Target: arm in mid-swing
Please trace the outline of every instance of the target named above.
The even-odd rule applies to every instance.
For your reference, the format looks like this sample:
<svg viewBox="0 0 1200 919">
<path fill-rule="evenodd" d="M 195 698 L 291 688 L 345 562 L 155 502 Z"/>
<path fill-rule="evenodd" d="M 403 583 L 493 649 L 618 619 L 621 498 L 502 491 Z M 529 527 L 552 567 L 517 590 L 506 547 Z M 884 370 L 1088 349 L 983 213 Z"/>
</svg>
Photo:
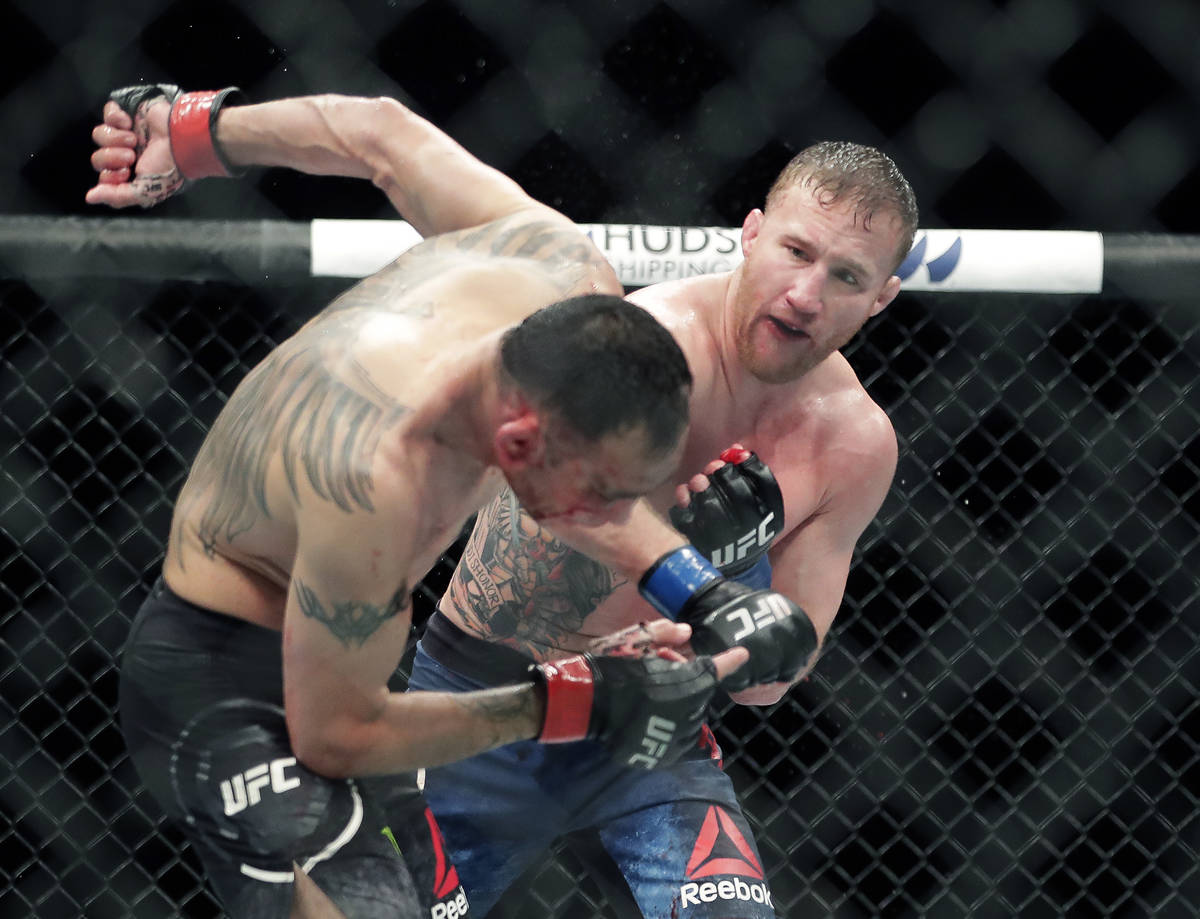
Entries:
<svg viewBox="0 0 1200 919">
<path fill-rule="evenodd" d="M 567 223 L 565 217 L 527 195 L 516 182 L 476 158 L 440 129 L 394 99 L 357 97 L 329 94 L 289 98 L 251 105 L 221 104 L 210 126 L 208 108 L 193 115 L 185 103 L 192 94 L 179 95 L 176 87 L 160 87 L 176 94 L 173 99 L 150 86 L 115 91 L 114 97 L 133 109 L 127 112 L 117 100 L 106 103 L 102 124 L 93 129 L 93 166 L 100 174 L 98 183 L 87 193 L 87 202 L 118 207 L 155 204 L 177 191 L 182 181 L 164 189 L 157 180 L 179 166 L 184 170 L 181 180 L 228 174 L 225 170 L 257 166 L 285 167 L 308 173 L 369 179 L 386 193 L 401 215 L 424 236 L 478 226 L 530 208 Z M 186 148 L 208 146 L 208 155 L 190 156 Z"/>
<path fill-rule="evenodd" d="M 215 140 L 236 165 L 283 166 L 307 173 L 367 178 L 388 195 L 398 212 L 424 236 L 478 226 L 531 207 L 555 213 L 528 196 L 515 181 L 477 159 L 441 130 L 394 99 L 355 97 L 327 94 L 224 109 L 217 122 Z"/>
</svg>

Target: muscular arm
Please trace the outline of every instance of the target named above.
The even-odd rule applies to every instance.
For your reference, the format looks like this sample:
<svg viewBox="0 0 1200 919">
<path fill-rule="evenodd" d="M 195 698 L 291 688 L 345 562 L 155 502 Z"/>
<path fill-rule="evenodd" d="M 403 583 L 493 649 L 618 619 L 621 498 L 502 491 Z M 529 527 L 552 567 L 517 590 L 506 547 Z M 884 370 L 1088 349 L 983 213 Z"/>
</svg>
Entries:
<svg viewBox="0 0 1200 919">
<path fill-rule="evenodd" d="M 411 618 L 410 586 L 390 561 L 409 554 L 394 534 L 405 532 L 376 513 L 336 514 L 314 510 L 310 521 L 301 520 L 301 539 L 288 596 L 283 638 L 285 709 L 291 740 L 298 758 L 315 771 L 333 777 L 385 774 L 444 763 L 539 734 L 544 710 L 531 684 L 465 693 L 392 693 L 386 685 L 405 647 Z"/>
<path fill-rule="evenodd" d="M 625 579 L 635 581 L 661 556 L 686 544 L 686 540 L 643 498 L 632 502 L 628 513 L 620 519 L 598 525 L 583 525 L 562 521 L 554 521 L 546 527 L 556 537 L 573 549 L 606 566 Z"/>
<path fill-rule="evenodd" d="M 215 137 L 234 165 L 282 166 L 313 174 L 367 178 L 385 192 L 400 213 L 424 236 L 480 225 L 528 208 L 541 208 L 554 213 L 528 196 L 514 181 L 478 160 L 442 131 L 394 99 L 353 97 L 327 94 L 221 109 Z"/>
<path fill-rule="evenodd" d="M 872 404 L 850 432 L 820 458 L 830 490 L 821 507 L 777 542 L 769 553 L 773 572 L 771 588 L 787 596 L 807 613 L 814 626 L 819 642 L 823 643 L 841 605 L 853 555 L 858 540 L 883 503 L 893 478 L 897 459 L 897 446 L 894 430 L 884 413 Z M 730 697 L 738 703 L 767 706 L 779 700 L 791 684 L 777 683 L 751 687 Z M 816 663 L 819 648 L 797 679 L 803 678 Z M 786 472 L 780 475 L 781 484 L 787 481 Z M 776 473 L 787 465 L 778 462 Z"/>
<path fill-rule="evenodd" d="M 214 131 L 214 139 L 231 167 L 279 166 L 309 173 L 369 179 L 385 192 L 401 214 L 425 237 L 486 224 L 517 213 L 530 212 L 533 220 L 550 217 L 565 224 L 567 218 L 529 197 L 515 182 L 478 160 L 442 131 L 395 100 L 326 94 L 278 100 L 254 105 L 221 107 Z M 153 92 L 137 121 L 114 100 L 104 106 L 104 122 L 93 130 L 93 166 L 100 174 L 98 183 L 86 195 L 88 203 L 124 207 L 157 203 L 177 191 L 181 183 L 167 129 L 171 107 L 164 95 L 153 98 L 154 87 L 145 87 Z"/>
</svg>

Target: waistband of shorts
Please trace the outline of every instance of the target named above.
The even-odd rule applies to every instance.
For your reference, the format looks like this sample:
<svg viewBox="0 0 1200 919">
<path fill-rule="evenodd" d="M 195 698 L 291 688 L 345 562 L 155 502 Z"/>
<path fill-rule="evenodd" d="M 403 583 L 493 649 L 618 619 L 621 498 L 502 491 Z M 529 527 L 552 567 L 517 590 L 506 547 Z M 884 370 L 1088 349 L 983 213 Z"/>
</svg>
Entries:
<svg viewBox="0 0 1200 919">
<path fill-rule="evenodd" d="M 149 593 L 135 617 L 129 639 L 130 646 L 140 639 L 156 639 L 162 637 L 181 640 L 182 644 L 198 649 L 226 651 L 234 640 L 255 653 L 265 651 L 281 655 L 281 633 L 276 630 L 198 605 L 176 594 L 160 576 L 152 586 Z"/>
<path fill-rule="evenodd" d="M 528 681 L 528 668 L 534 659 L 510 647 L 481 639 L 464 631 L 439 612 L 435 612 L 428 620 L 421 641 L 422 650 L 437 662 L 461 675 L 487 685 L 503 685 Z"/>
</svg>

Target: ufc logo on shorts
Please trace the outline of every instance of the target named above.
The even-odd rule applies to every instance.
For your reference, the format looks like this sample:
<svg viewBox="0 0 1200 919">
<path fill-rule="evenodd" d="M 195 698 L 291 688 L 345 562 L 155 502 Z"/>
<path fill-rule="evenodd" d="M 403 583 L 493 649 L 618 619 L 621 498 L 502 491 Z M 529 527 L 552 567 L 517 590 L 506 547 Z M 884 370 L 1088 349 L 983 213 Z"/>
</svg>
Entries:
<svg viewBox="0 0 1200 919">
<path fill-rule="evenodd" d="M 627 762 L 631 765 L 641 765 L 651 768 L 655 767 L 667 751 L 667 745 L 671 740 L 676 729 L 676 723 L 656 715 L 652 715 L 649 720 L 646 731 L 640 743 L 648 752 L 632 754 Z"/>
<path fill-rule="evenodd" d="M 769 544 L 776 534 L 769 526 L 775 517 L 772 511 L 753 529 L 740 536 L 736 541 L 727 544 L 714 550 L 711 561 L 718 568 L 728 565 L 736 561 L 744 559 L 750 550 Z"/>
<path fill-rule="evenodd" d="M 277 794 L 285 792 L 300 785 L 300 779 L 294 776 L 290 777 L 286 776 L 284 770 L 296 764 L 296 757 L 286 757 L 257 765 L 220 783 L 220 789 L 223 801 L 225 817 L 231 816 L 261 802 L 263 788 L 269 785 L 271 791 Z"/>
<path fill-rule="evenodd" d="M 726 614 L 727 622 L 740 624 L 737 632 L 731 637 L 734 644 L 742 639 L 760 629 L 787 618 L 790 614 L 787 600 L 779 594 L 769 593 L 755 598 L 753 609 L 743 606 Z"/>
</svg>

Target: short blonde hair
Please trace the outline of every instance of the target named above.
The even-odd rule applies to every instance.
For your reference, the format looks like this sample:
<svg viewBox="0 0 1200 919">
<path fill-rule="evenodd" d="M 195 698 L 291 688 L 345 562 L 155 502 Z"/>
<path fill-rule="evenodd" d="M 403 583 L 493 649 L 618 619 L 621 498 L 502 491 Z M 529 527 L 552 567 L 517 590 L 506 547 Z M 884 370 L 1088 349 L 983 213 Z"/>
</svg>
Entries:
<svg viewBox="0 0 1200 919">
<path fill-rule="evenodd" d="M 784 167 L 769 190 L 764 210 L 769 211 L 787 189 L 800 186 L 811 188 L 818 201 L 825 206 L 847 199 L 852 200 L 861 214 L 862 226 L 868 228 L 875 213 L 890 212 L 900 218 L 902 230 L 898 254 L 893 268 L 898 266 L 911 249 L 918 225 L 919 213 L 913 190 L 893 160 L 876 148 L 851 142 L 823 141 L 805 148 Z"/>
</svg>

